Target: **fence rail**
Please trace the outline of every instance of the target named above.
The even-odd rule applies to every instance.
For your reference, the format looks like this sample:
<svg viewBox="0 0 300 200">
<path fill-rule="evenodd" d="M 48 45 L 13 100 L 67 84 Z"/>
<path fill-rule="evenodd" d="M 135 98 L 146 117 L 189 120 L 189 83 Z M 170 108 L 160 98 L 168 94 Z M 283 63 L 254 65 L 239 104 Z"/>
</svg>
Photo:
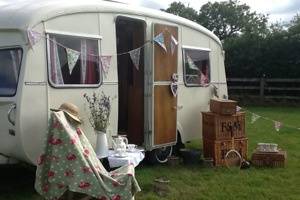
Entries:
<svg viewBox="0 0 300 200">
<path fill-rule="evenodd" d="M 276 78 L 272 79 L 266 78 L 228 78 L 227 81 L 229 92 L 230 95 L 239 96 L 250 96 L 257 97 L 263 101 L 267 99 L 272 99 L 295 100 L 300 100 L 300 79 L 282 79 Z"/>
</svg>

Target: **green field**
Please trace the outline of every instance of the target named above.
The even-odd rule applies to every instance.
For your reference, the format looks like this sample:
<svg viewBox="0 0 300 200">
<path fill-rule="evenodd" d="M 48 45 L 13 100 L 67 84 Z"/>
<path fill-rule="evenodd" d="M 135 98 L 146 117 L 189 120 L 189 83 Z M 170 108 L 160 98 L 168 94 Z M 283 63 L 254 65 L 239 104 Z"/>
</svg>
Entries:
<svg viewBox="0 0 300 200">
<path fill-rule="evenodd" d="M 248 154 L 250 156 L 258 142 L 267 142 L 278 143 L 280 147 L 288 152 L 288 160 L 286 168 L 274 169 L 251 168 L 246 170 L 229 170 L 225 168 L 206 168 L 200 165 L 187 166 L 181 165 L 176 167 L 164 166 L 145 166 L 137 168 L 136 175 L 142 190 L 136 197 L 137 200 L 142 199 L 147 199 L 151 200 L 158 199 L 220 199 L 229 200 L 233 199 L 266 200 L 264 199 L 277 200 L 300 199 L 300 130 L 283 127 L 279 132 L 275 131 L 273 122 L 262 119 L 259 119 L 255 124 L 250 124 L 251 115 L 247 114 L 247 120 L 246 127 L 249 144 Z M 42 199 L 33 191 L 34 173 L 27 169 L 20 166 L 14 166 L 12 167 L 1 167 L 0 175 L 0 200 L 35 200 Z M 287 107 L 283 108 L 271 107 L 249 107 L 248 109 L 262 116 L 270 118 L 296 127 L 300 127 L 300 108 L 295 108 Z M 161 196 L 157 195 L 154 188 L 154 179 L 160 177 L 164 177 L 170 180 L 169 186 L 164 191 Z M 201 148 L 201 141 L 193 141 L 189 146 L 196 148 Z"/>
</svg>

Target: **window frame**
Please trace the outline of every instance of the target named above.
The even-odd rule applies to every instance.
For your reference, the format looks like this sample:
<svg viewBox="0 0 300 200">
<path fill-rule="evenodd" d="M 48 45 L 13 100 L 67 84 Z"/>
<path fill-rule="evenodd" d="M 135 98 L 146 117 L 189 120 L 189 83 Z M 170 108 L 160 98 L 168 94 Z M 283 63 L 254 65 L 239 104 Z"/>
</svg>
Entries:
<svg viewBox="0 0 300 200">
<path fill-rule="evenodd" d="M 66 37 L 70 37 L 84 39 L 90 39 L 95 40 L 97 41 L 98 51 L 99 55 L 101 55 L 101 41 L 102 37 L 100 36 L 84 34 L 78 34 L 65 32 L 53 31 L 47 31 L 46 34 L 46 43 L 47 63 L 47 75 L 48 81 L 51 87 L 60 89 L 77 88 L 99 88 L 103 83 L 103 70 L 100 63 L 99 64 L 99 83 L 97 84 L 64 84 L 62 85 L 53 83 L 50 76 L 51 67 L 50 48 L 50 41 L 49 39 L 50 35 L 56 35 Z"/>
<path fill-rule="evenodd" d="M 182 46 L 182 54 L 183 60 L 182 58 L 183 64 L 183 81 L 186 87 L 200 87 L 205 88 L 209 86 L 211 82 L 211 53 L 210 55 L 211 49 L 207 48 L 198 47 L 190 46 Z M 205 52 L 208 52 L 209 61 L 208 64 L 209 69 L 209 73 L 208 78 L 209 76 L 209 83 L 208 81 L 207 85 L 202 85 L 199 83 L 200 84 L 191 83 L 187 83 L 186 78 L 186 54 L 185 50 L 193 50 Z"/>
<path fill-rule="evenodd" d="M 0 51 L 5 50 L 21 50 L 22 54 L 21 58 L 20 63 L 18 74 L 18 80 L 16 82 L 16 87 L 14 93 L 10 95 L 4 95 L 0 93 L 0 97 L 14 97 L 16 96 L 19 84 L 21 70 L 22 68 L 23 59 L 24 55 L 24 50 L 22 46 L 18 46 L 19 45 L 15 46 L 10 46 L 0 47 Z"/>
</svg>

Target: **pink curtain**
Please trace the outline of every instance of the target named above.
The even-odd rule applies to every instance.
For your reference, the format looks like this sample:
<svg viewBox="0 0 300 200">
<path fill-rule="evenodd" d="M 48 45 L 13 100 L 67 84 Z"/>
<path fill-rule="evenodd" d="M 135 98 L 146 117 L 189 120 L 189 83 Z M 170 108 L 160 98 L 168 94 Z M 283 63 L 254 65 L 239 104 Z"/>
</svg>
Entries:
<svg viewBox="0 0 300 200">
<path fill-rule="evenodd" d="M 96 56 L 94 56 L 96 53 L 93 48 L 90 42 L 85 43 L 87 44 L 86 49 L 87 49 L 86 64 L 86 77 L 85 84 L 96 84 L 97 82 L 97 76 L 96 71 L 97 73 L 96 66 L 97 68 Z"/>
</svg>

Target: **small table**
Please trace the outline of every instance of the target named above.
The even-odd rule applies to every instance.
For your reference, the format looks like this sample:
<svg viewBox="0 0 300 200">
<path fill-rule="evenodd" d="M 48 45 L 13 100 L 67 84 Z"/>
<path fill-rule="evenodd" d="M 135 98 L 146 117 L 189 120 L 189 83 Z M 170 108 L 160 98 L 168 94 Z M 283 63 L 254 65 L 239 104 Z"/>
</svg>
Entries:
<svg viewBox="0 0 300 200">
<path fill-rule="evenodd" d="M 115 168 L 126 165 L 131 164 L 135 165 L 134 166 L 134 167 L 138 166 L 138 165 L 144 158 L 145 157 L 144 150 L 139 149 L 135 149 L 137 150 L 130 152 L 126 152 L 126 155 L 128 156 L 121 157 L 117 156 L 114 150 L 109 150 L 109 154 L 108 159 L 109 165 L 111 168 Z"/>
</svg>

